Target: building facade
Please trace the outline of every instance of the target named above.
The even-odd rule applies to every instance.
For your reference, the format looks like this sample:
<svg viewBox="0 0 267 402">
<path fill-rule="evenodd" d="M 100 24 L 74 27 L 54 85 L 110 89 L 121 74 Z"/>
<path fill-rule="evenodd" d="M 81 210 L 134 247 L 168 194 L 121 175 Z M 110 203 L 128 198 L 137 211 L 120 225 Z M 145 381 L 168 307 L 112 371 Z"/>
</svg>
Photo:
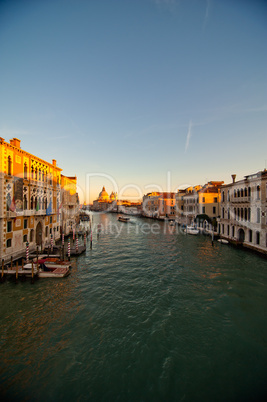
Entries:
<svg viewBox="0 0 267 402">
<path fill-rule="evenodd" d="M 149 217 L 159 219 L 175 219 L 175 207 L 176 201 L 174 192 L 154 192 L 146 194 L 143 198 L 142 213 L 143 215 Z"/>
<path fill-rule="evenodd" d="M 9 143 L 0 137 L 0 253 L 1 259 L 10 260 L 11 256 L 14 258 L 25 256 L 26 243 L 29 243 L 29 250 L 35 250 L 37 245 L 41 249 L 50 244 L 51 235 L 56 242 L 60 237 L 60 228 L 62 224 L 60 211 L 61 201 L 61 170 L 57 165 L 54 159 L 51 164 L 21 149 L 19 139 L 13 138 Z"/>
<path fill-rule="evenodd" d="M 221 210 L 219 224 L 219 232 L 221 236 L 231 242 L 236 243 L 255 250 L 267 253 L 267 171 L 265 170 L 252 175 L 245 176 L 243 180 L 236 181 L 236 175 L 232 175 L 232 183 L 222 186 L 221 191 Z"/>
</svg>

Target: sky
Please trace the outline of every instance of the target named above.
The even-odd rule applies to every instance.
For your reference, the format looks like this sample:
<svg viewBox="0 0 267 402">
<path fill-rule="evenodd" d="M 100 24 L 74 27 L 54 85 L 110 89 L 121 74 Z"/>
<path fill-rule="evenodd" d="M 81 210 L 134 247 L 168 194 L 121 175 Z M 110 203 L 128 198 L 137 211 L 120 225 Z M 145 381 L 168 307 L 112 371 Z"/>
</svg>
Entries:
<svg viewBox="0 0 267 402">
<path fill-rule="evenodd" d="M 92 202 L 105 184 L 107 192 L 117 191 L 119 198 L 138 200 L 146 193 L 157 190 L 172 191 L 213 180 L 231 181 L 231 174 L 237 174 L 237 180 L 267 167 L 267 2 L 256 0 L 51 0 L 0 0 L 0 136 L 8 141 L 14 137 L 21 139 L 21 148 L 49 162 L 56 159 L 65 176 L 77 176 L 78 190 L 81 202 Z"/>
</svg>

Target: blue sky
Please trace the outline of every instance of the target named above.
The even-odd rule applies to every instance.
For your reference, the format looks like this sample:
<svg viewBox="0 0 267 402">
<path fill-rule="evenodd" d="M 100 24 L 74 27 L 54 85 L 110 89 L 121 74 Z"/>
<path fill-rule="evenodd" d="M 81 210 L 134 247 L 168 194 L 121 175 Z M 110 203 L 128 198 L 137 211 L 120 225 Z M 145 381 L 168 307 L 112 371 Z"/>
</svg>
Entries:
<svg viewBox="0 0 267 402">
<path fill-rule="evenodd" d="M 202 184 L 209 180 L 231 181 L 231 174 L 236 173 L 238 179 L 267 167 L 267 2 L 255 0 L 118 0 L 6 1 L 0 0 L 0 136 L 8 140 L 14 137 L 21 139 L 21 148 L 49 161 L 55 158 L 65 175 L 77 175 L 80 200 L 93 201 L 104 184 L 108 192 L 116 189 L 121 197 L 139 196 L 154 189 L 172 190 L 189 185 Z"/>
</svg>

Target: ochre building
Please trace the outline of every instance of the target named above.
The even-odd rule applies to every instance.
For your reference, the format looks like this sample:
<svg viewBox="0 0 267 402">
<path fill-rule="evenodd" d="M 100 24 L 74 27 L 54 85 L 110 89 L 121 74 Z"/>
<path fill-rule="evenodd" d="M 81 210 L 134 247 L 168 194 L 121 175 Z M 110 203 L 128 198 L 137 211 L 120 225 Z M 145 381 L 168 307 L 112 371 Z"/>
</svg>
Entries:
<svg viewBox="0 0 267 402">
<path fill-rule="evenodd" d="M 62 220 L 62 193 L 69 190 L 64 190 L 61 173 L 62 169 L 58 167 L 54 159 L 50 163 L 21 149 L 19 139 L 13 138 L 9 143 L 0 137 L 0 257 L 6 261 L 10 260 L 12 255 L 13 259 L 25 256 L 26 244 L 29 243 L 30 251 L 36 249 L 37 244 L 40 250 L 51 243 L 51 236 L 54 242 L 60 238 L 60 233 L 64 224 Z"/>
</svg>

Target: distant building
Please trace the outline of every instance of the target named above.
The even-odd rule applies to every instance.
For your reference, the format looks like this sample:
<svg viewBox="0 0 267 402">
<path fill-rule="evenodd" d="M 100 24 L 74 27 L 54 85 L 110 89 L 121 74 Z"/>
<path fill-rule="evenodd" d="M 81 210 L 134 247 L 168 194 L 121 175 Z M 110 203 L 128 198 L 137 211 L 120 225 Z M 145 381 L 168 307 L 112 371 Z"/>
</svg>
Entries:
<svg viewBox="0 0 267 402">
<path fill-rule="evenodd" d="M 213 220 L 218 218 L 220 213 L 220 189 L 224 181 L 211 181 L 203 186 L 199 185 L 195 186 L 192 186 L 182 190 L 178 190 L 176 194 L 176 220 L 178 224 L 191 224 L 197 221 L 200 226 L 203 226 L 203 222 L 207 219 L 210 223 Z"/>
<path fill-rule="evenodd" d="M 175 219 L 175 203 L 176 201 L 174 192 L 154 192 L 146 194 L 143 198 L 142 214 L 148 217 L 160 219 L 171 218 Z"/>
<path fill-rule="evenodd" d="M 77 191 L 76 193 L 77 184 L 77 180 L 76 176 L 72 177 L 68 177 L 61 174 L 61 200 L 62 198 L 61 205 L 62 209 L 61 210 L 61 228 L 62 232 L 66 235 L 70 234 L 79 222 L 79 199 Z"/>
<path fill-rule="evenodd" d="M 104 185 L 102 189 L 102 190 L 99 194 L 98 198 L 97 199 L 93 201 L 93 205 L 92 210 L 97 211 L 105 211 L 114 209 L 116 207 L 117 209 L 117 193 L 112 192 L 109 196 L 105 189 Z"/>
<path fill-rule="evenodd" d="M 232 183 L 222 186 L 221 191 L 221 209 L 219 223 L 219 230 L 221 237 L 230 241 L 261 252 L 267 253 L 267 171 L 265 170 L 251 175 L 245 176 L 243 180 L 236 181 L 236 175 L 232 175 Z"/>
</svg>

